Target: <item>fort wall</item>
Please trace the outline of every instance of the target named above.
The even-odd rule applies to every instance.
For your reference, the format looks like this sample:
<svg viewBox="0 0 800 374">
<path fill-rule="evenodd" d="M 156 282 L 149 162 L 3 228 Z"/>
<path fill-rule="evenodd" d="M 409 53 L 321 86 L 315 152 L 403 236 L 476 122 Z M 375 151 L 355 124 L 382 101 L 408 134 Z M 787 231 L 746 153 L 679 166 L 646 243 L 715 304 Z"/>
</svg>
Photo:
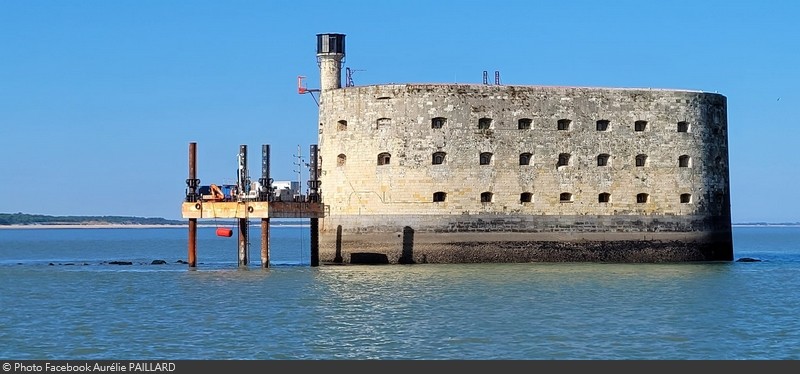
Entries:
<svg viewBox="0 0 800 374">
<path fill-rule="evenodd" d="M 352 253 L 368 252 L 386 255 L 389 262 L 632 261 L 732 260 L 729 189 L 726 98 L 720 94 L 681 90 L 446 84 L 404 84 L 333 88 L 321 92 L 319 135 L 321 197 L 329 212 L 320 221 L 320 259 L 324 262 L 351 262 Z"/>
</svg>

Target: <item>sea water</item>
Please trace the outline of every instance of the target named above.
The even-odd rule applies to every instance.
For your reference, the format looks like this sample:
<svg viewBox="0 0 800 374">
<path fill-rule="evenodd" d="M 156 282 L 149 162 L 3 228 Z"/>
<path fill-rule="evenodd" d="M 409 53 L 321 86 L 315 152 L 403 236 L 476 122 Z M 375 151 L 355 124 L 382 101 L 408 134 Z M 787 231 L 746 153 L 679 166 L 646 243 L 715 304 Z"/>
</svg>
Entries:
<svg viewBox="0 0 800 374">
<path fill-rule="evenodd" d="M 800 360 L 800 227 L 734 227 L 734 259 L 753 258 L 759 262 L 652 264 L 554 263 L 493 264 L 450 264 L 310 266 L 308 227 L 273 226 L 270 231 L 270 266 L 264 270 L 260 264 L 260 227 L 250 229 L 249 265 L 238 267 L 238 238 L 216 237 L 214 227 L 198 228 L 196 269 L 187 268 L 187 228 L 51 229 L 0 229 L 0 359 L 136 360 L 141 359 L 328 360 L 349 359 L 464 360 L 493 359 L 534 360 L 651 360 L 656 359 L 729 360 Z"/>
</svg>

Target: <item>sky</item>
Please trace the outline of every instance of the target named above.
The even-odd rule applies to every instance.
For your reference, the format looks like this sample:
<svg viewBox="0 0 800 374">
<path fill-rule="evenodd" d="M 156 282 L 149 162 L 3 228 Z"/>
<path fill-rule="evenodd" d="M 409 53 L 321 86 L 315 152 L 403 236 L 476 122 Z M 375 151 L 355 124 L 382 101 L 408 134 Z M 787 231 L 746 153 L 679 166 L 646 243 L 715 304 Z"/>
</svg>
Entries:
<svg viewBox="0 0 800 374">
<path fill-rule="evenodd" d="M 181 219 L 181 205 L 185 197 L 189 143 L 197 143 L 197 174 L 202 184 L 235 183 L 239 145 L 247 145 L 251 179 L 260 178 L 261 145 L 270 144 L 271 173 L 274 180 L 306 180 L 309 146 L 317 143 L 318 108 L 313 95 L 297 93 L 297 76 L 302 75 L 308 88 L 319 88 L 319 72 L 316 59 L 316 33 L 346 34 L 345 67 L 351 68 L 354 85 L 394 83 L 482 83 L 484 70 L 492 83 L 497 70 L 502 84 L 686 89 L 716 92 L 727 96 L 732 222 L 800 222 L 800 194 L 789 193 L 800 185 L 800 124 L 798 112 L 800 77 L 800 2 L 787 0 L 759 1 L 715 0 L 525 1 L 356 1 L 6 0 L 0 0 L 0 197 L 0 212 L 57 215 L 113 215 Z"/>
</svg>

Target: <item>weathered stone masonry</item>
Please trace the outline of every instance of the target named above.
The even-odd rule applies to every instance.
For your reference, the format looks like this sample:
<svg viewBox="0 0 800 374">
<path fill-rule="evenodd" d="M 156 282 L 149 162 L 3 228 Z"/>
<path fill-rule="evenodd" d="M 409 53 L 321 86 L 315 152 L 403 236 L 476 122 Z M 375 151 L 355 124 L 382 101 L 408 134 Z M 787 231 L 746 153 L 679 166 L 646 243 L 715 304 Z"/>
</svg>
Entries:
<svg viewBox="0 0 800 374">
<path fill-rule="evenodd" d="M 369 252 L 368 260 L 395 263 L 423 263 L 554 261 L 669 262 L 732 260 L 729 192 L 726 97 L 700 91 L 492 85 L 428 84 L 398 84 L 338 88 L 329 84 L 320 96 L 319 129 L 321 196 L 329 211 L 320 224 L 320 262 L 359 262 Z"/>
</svg>

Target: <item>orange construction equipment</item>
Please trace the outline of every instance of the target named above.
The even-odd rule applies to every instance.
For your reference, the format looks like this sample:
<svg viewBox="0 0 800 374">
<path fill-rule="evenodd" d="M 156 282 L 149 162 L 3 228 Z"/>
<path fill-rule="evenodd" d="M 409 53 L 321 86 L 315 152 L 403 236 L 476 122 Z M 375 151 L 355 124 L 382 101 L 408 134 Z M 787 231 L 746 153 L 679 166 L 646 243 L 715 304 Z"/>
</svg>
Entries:
<svg viewBox="0 0 800 374">
<path fill-rule="evenodd" d="M 209 195 L 202 195 L 202 199 L 205 201 L 223 201 L 225 200 L 225 196 L 220 187 L 215 184 L 211 184 L 210 187 L 211 194 Z"/>
</svg>

